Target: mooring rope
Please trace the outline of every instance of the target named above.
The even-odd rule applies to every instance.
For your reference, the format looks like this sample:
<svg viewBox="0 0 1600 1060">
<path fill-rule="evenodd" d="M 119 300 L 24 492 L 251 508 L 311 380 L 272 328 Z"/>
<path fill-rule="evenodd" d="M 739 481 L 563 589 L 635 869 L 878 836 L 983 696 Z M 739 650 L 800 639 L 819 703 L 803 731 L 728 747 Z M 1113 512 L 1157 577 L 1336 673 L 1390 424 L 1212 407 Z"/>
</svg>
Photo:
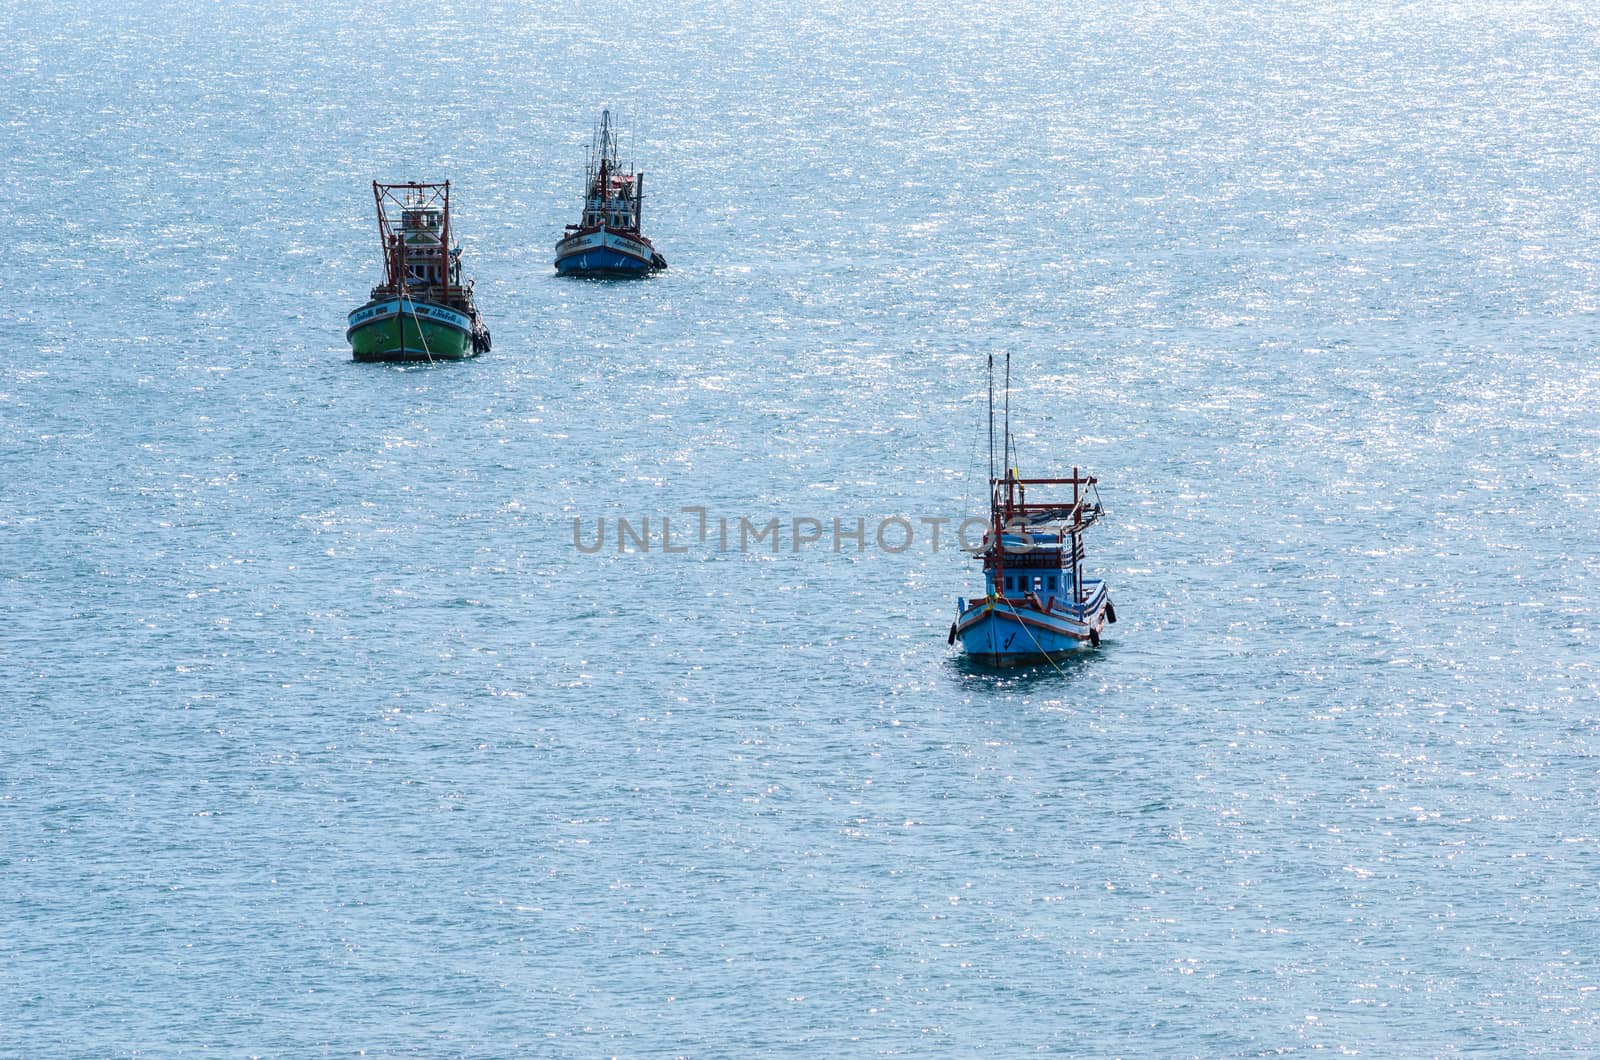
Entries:
<svg viewBox="0 0 1600 1060">
<path fill-rule="evenodd" d="M 1048 652 L 1046 652 L 1022 617 L 1008 599 L 1002 596 L 997 598 L 1009 608 L 1024 631 L 1029 635 L 1030 639 L 1049 664 L 1064 678 L 1068 675 L 1057 665 Z"/>
<path fill-rule="evenodd" d="M 414 302 L 403 287 L 400 294 L 402 301 L 409 305 L 412 319 L 416 325 L 423 346 L 426 359 L 430 364 L 434 363 L 419 319 L 416 314 Z M 403 350 L 404 346 L 403 330 L 404 322 L 402 317 L 400 325 L 401 329 L 401 344 Z"/>
</svg>

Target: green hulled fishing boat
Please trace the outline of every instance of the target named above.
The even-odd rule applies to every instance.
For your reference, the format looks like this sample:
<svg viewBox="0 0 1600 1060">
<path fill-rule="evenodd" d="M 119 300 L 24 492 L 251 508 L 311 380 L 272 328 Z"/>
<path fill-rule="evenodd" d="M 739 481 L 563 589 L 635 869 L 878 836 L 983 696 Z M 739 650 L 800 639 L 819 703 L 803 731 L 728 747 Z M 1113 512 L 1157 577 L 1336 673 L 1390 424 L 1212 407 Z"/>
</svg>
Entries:
<svg viewBox="0 0 1600 1060">
<path fill-rule="evenodd" d="M 461 360 L 490 350 L 490 334 L 474 305 L 472 281 L 461 283 L 460 245 L 452 246 L 449 183 L 374 184 L 373 188 L 385 263 L 385 281 L 372 289 L 369 301 L 349 314 L 347 336 L 357 362 Z"/>
</svg>

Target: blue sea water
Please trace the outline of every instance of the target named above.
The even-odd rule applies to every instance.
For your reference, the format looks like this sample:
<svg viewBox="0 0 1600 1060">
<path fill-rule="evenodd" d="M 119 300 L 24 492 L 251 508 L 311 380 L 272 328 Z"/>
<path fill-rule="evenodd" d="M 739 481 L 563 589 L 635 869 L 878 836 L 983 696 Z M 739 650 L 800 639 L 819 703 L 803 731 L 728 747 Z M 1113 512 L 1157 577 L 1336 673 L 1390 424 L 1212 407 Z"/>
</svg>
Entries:
<svg viewBox="0 0 1600 1060">
<path fill-rule="evenodd" d="M 9 251 L 0 300 L 0 1056 L 1430 1055 L 1600 1052 L 1600 366 L 1600 20 L 1587 5 L 1534 2 L 963 4 L 361 5 L 21 2 L 0 8 L 0 223 Z M 995 675 L 961 665 L 944 638 L 978 571 L 922 520 L 972 514 L 984 492 L 984 358 L 1012 355 L 1012 419 L 1024 475 L 1093 469 L 1110 517 L 1088 543 L 1120 613 L 1102 648 L 1054 669 Z M 473 363 L 415 368 L 353 365 L 341 327 L 379 272 L 369 181 L 446 178 L 495 351 Z M 646 229 L 673 267 L 645 283 L 557 280 L 550 248 L 576 212 L 584 149 L 601 107 L 619 112 L 647 177 Z M 718 548 L 718 521 L 781 526 L 780 547 Z M 873 530 L 897 515 L 918 535 L 901 553 L 878 548 Z M 616 550 L 616 520 L 651 524 L 650 551 Z M 823 539 L 795 549 L 793 519 L 817 519 Z"/>
</svg>

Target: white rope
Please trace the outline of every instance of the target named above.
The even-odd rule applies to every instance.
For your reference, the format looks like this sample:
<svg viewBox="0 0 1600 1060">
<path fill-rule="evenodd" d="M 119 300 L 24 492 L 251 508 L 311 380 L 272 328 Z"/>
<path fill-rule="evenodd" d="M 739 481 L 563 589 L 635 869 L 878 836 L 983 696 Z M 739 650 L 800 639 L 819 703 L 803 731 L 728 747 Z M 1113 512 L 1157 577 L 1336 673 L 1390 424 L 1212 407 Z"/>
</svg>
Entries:
<svg viewBox="0 0 1600 1060">
<path fill-rule="evenodd" d="M 400 293 L 401 300 L 410 306 L 411 317 L 416 325 L 419 334 L 419 338 L 423 344 L 425 356 L 430 364 L 434 363 L 419 319 L 416 313 L 414 303 L 403 286 Z M 403 317 L 400 322 L 402 348 L 404 347 L 403 330 L 404 322 Z"/>
<path fill-rule="evenodd" d="M 1016 618 L 1018 623 L 1027 634 L 1046 661 L 1063 677 L 1068 675 L 1059 667 L 1038 641 L 1028 625 L 1023 621 L 1021 616 L 1005 597 L 1001 596 L 997 598 L 1008 607 Z"/>
</svg>

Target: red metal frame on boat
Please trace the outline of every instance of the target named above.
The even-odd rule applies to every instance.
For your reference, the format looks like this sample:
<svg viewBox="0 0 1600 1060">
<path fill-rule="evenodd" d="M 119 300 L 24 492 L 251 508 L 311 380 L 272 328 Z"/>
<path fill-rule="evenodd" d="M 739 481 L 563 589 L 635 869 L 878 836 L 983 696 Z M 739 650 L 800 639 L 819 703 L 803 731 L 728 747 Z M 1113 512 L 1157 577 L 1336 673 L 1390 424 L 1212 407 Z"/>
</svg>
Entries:
<svg viewBox="0 0 1600 1060">
<path fill-rule="evenodd" d="M 1000 525 L 1006 525 L 1019 516 L 1025 518 L 1030 514 L 1046 514 L 1063 510 L 1063 504 L 1026 504 L 1026 487 L 1031 486 L 1073 486 L 1073 502 L 1070 511 L 1075 524 L 1067 529 L 1073 532 L 1087 525 L 1082 519 L 1082 506 L 1087 495 L 1086 490 L 1096 485 L 1098 480 L 1094 475 L 1080 474 L 1080 468 L 1074 467 L 1072 478 L 1021 478 L 1009 476 L 991 481 L 996 516 L 1000 518 Z M 1006 487 L 1003 500 L 997 488 L 1002 485 Z"/>
<path fill-rule="evenodd" d="M 380 237 L 383 248 L 386 272 L 386 286 L 401 292 L 406 286 L 406 270 L 405 247 L 401 234 L 403 212 L 438 205 L 442 207 L 443 219 L 440 237 L 440 286 L 442 298 L 447 301 L 460 295 L 451 289 L 449 256 L 451 224 L 451 214 L 449 196 L 450 182 L 386 184 L 374 181 L 373 187 Z M 388 207 L 398 212 L 392 216 Z"/>
<path fill-rule="evenodd" d="M 985 568 L 993 571 L 993 584 L 998 587 L 1004 584 L 1006 562 L 1003 538 L 1005 528 L 1020 520 L 1025 529 L 1031 516 L 1050 516 L 1059 512 L 1060 536 L 1070 536 L 1073 542 L 1060 541 L 1056 550 L 1046 550 L 1045 555 L 1059 566 L 1063 547 L 1074 548 L 1073 565 L 1077 566 L 1076 535 L 1089 526 L 1093 519 L 1084 520 L 1085 503 L 1098 480 L 1095 476 L 1082 473 L 1076 465 L 1070 478 L 1020 478 L 1009 472 L 1004 479 L 991 479 L 991 524 L 989 548 L 985 556 Z M 1073 489 L 1071 506 L 1060 503 L 1028 503 L 1025 498 L 1028 486 L 1069 486 Z M 1073 577 L 1074 603 L 1082 603 L 1079 577 Z M 1004 598 L 1004 591 L 997 589 L 997 594 Z M 1034 564 L 1017 564 L 1031 568 Z"/>
</svg>

